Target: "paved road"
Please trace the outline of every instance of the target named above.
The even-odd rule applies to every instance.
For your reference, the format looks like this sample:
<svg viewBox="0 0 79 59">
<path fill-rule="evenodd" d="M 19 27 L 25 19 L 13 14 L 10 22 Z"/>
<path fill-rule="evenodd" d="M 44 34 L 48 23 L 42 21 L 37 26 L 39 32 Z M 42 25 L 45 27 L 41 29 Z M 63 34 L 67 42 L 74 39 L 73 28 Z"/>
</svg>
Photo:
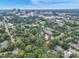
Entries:
<svg viewBox="0 0 79 59">
<path fill-rule="evenodd" d="M 14 39 L 10 33 L 8 29 L 8 24 L 4 21 L 7 20 L 5 16 L 4 15 L 4 20 L 3 21 L 5 28 L 5 30 L 8 34 L 9 35 L 12 42 L 12 43 L 16 43 L 14 41 Z"/>
<path fill-rule="evenodd" d="M 11 34 L 10 33 L 8 29 L 8 23 L 6 23 L 6 19 L 7 20 L 5 16 L 4 15 L 4 20 L 3 21 L 5 28 L 5 30 L 8 34 L 11 40 L 14 45 L 14 50 L 15 50 L 19 49 L 17 48 L 14 40 L 15 40 Z M 12 53 L 11 51 L 10 51 L 6 51 L 8 52 L 4 52 L 0 53 L 1 56 L 1 54 Z"/>
</svg>

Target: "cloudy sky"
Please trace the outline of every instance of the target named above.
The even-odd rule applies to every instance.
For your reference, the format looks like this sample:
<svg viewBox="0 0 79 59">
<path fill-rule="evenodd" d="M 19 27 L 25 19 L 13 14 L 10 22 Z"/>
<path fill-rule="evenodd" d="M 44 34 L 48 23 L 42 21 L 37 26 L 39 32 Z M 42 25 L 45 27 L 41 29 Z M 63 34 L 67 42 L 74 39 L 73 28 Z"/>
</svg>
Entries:
<svg viewBox="0 0 79 59">
<path fill-rule="evenodd" d="M 0 0 L 0 9 L 14 8 L 18 8 L 27 9 L 79 9 L 79 0 Z"/>
</svg>

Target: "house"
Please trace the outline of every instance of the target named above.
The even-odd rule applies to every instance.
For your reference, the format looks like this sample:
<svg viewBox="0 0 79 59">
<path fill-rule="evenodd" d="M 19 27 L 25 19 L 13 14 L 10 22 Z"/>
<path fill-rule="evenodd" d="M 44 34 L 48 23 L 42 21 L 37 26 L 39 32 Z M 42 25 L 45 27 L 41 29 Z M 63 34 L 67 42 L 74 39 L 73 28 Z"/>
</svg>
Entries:
<svg viewBox="0 0 79 59">
<path fill-rule="evenodd" d="M 49 35 L 45 34 L 45 40 L 48 40 L 49 39 Z"/>
<path fill-rule="evenodd" d="M 6 40 L 7 41 L 4 41 L 0 44 L 5 48 L 9 47 L 8 46 L 8 41 Z"/>
<path fill-rule="evenodd" d="M 72 52 L 68 51 L 64 51 L 64 58 L 69 58 L 71 56 Z"/>
<path fill-rule="evenodd" d="M 54 50 L 59 51 L 64 51 L 62 47 L 58 45 L 57 44 L 54 48 Z"/>
<path fill-rule="evenodd" d="M 3 26 L 4 25 L 3 22 L 0 22 L 0 26 Z"/>
<path fill-rule="evenodd" d="M 12 25 L 14 24 L 8 23 L 8 28 L 10 32 L 15 32 L 16 30 L 14 26 Z"/>
<path fill-rule="evenodd" d="M 9 23 L 8 24 L 8 28 L 13 28 L 13 24 Z"/>
<path fill-rule="evenodd" d="M 79 50 L 79 44 L 71 44 L 71 47 L 77 49 L 75 50 Z"/>
<path fill-rule="evenodd" d="M 45 21 L 39 21 L 40 24 L 44 25 L 45 23 Z"/>
<path fill-rule="evenodd" d="M 52 35 L 50 39 L 53 40 L 55 39 Z"/>
<path fill-rule="evenodd" d="M 60 20 L 58 20 L 57 18 L 56 23 L 61 27 L 65 24 L 64 21 Z"/>
<path fill-rule="evenodd" d="M 52 34 L 53 34 L 52 31 L 54 31 L 54 30 L 48 27 L 45 27 L 43 30 L 43 31 L 45 35 L 45 39 L 47 40 L 50 39 L 48 38 L 53 39 Z"/>
<path fill-rule="evenodd" d="M 27 24 L 24 26 L 30 28 L 31 26 L 31 24 Z"/>
<path fill-rule="evenodd" d="M 15 48 L 12 52 L 13 54 L 17 54 L 19 49 L 17 48 Z"/>
<path fill-rule="evenodd" d="M 52 35 L 52 31 L 54 31 L 54 30 L 48 27 L 45 27 L 43 30 L 43 31 L 45 34 Z"/>
<path fill-rule="evenodd" d="M 41 35 L 45 34 L 41 31 L 41 33 L 40 31 Z"/>
<path fill-rule="evenodd" d="M 60 35 L 55 37 L 55 39 L 58 39 L 64 37 L 65 35 L 66 34 L 62 33 Z"/>
<path fill-rule="evenodd" d="M 31 24 L 32 27 L 39 27 L 39 24 Z"/>
</svg>

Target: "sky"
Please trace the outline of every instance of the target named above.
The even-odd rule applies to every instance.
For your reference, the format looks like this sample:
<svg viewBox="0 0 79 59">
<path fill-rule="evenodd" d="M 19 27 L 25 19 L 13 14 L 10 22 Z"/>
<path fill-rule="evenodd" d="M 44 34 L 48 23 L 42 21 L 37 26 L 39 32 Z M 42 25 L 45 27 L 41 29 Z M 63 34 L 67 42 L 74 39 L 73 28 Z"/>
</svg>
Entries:
<svg viewBox="0 0 79 59">
<path fill-rule="evenodd" d="M 10 9 L 14 8 L 27 9 L 79 9 L 79 0 L 0 0 L 0 9 Z"/>
</svg>

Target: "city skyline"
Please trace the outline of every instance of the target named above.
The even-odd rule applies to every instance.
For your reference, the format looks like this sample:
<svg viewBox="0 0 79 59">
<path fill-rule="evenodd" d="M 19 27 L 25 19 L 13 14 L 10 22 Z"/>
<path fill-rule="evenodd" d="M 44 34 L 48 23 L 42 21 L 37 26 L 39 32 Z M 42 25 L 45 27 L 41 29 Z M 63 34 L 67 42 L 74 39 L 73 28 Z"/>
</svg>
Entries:
<svg viewBox="0 0 79 59">
<path fill-rule="evenodd" d="M 79 0 L 0 0 L 0 9 L 10 9 L 14 8 L 27 9 L 79 9 L 78 5 L 79 7 Z"/>
</svg>

